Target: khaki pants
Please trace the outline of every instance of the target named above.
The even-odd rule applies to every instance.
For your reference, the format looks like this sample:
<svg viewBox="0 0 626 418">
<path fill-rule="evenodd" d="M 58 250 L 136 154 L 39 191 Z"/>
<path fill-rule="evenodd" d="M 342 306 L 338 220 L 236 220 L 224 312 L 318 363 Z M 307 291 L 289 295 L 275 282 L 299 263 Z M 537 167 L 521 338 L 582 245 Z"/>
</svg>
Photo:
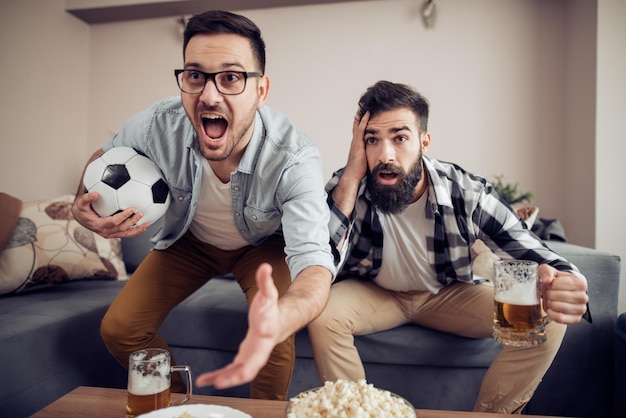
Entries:
<svg viewBox="0 0 626 418">
<path fill-rule="evenodd" d="M 365 372 L 354 342 L 353 335 L 362 335 L 392 328 L 407 323 L 413 323 L 436 330 L 471 338 L 490 338 L 492 334 L 493 302 L 493 288 L 488 284 L 474 285 L 457 282 L 443 288 L 436 296 L 429 292 L 395 292 L 386 290 L 370 282 L 348 279 L 332 285 L 329 303 L 321 315 L 308 326 L 315 361 L 321 381 L 343 379 L 352 380 L 365 379 Z M 505 413 L 520 413 L 523 407 L 527 404 L 554 358 L 565 334 L 566 326 L 552 322 L 547 325 L 547 341 L 541 345 L 529 348 L 519 348 L 504 346 L 485 375 L 474 410 Z"/>
<path fill-rule="evenodd" d="M 289 269 L 285 261 L 283 237 L 273 236 L 259 246 L 250 246 L 234 251 L 224 251 L 200 241 L 189 232 L 168 249 L 151 251 L 132 276 L 111 305 L 104 317 L 101 326 L 101 334 L 108 350 L 127 369 L 129 355 L 134 351 L 149 347 L 169 348 L 157 331 L 170 311 L 188 296 L 196 291 L 212 277 L 232 272 L 246 296 L 249 304 L 258 290 L 255 280 L 256 269 L 263 261 L 272 265 L 274 281 L 281 295 L 286 291 L 291 282 Z M 294 337 L 292 336 L 276 346 L 267 363 L 251 384 L 251 398 L 286 400 L 295 358 Z M 172 391 L 180 391 L 184 388 L 181 377 L 172 375 Z M 210 370 L 199 370 L 195 373 L 202 373 Z"/>
</svg>

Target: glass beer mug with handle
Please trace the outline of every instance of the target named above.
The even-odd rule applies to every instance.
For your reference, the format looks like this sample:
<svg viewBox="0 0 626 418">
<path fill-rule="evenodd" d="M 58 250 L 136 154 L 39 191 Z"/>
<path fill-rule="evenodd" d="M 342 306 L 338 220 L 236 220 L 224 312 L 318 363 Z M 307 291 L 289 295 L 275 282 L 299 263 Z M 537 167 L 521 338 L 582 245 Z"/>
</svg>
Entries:
<svg viewBox="0 0 626 418">
<path fill-rule="evenodd" d="M 158 348 L 150 348 L 133 352 L 129 358 L 128 385 L 128 397 L 126 407 L 126 417 L 131 418 L 155 410 L 171 406 L 170 396 L 171 372 L 184 372 L 187 379 L 187 389 L 184 399 L 178 404 L 183 404 L 190 399 L 192 392 L 192 382 L 190 366 L 171 366 L 170 353 L 166 350 Z"/>
<path fill-rule="evenodd" d="M 535 261 L 519 260 L 505 260 L 494 263 L 495 274 L 494 279 L 494 308 L 493 335 L 495 340 L 503 344 L 519 347 L 535 346 L 546 341 L 545 326 L 548 321 L 544 316 L 541 304 L 541 296 L 537 271 L 538 265 Z"/>
</svg>

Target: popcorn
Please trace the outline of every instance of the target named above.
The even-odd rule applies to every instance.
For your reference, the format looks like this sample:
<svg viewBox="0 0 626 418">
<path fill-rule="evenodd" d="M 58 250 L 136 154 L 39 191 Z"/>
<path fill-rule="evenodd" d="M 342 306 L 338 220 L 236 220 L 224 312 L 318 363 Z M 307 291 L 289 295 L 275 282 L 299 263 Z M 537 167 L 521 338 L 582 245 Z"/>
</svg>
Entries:
<svg viewBox="0 0 626 418">
<path fill-rule="evenodd" d="M 290 399 L 287 418 L 396 418 L 407 418 L 416 416 L 414 408 L 403 399 L 388 391 L 375 388 L 372 384 L 368 384 L 363 378 L 355 382 L 350 382 L 340 379 L 335 382 L 326 381 L 323 387 L 316 390 L 304 392 L 295 397 Z"/>
</svg>

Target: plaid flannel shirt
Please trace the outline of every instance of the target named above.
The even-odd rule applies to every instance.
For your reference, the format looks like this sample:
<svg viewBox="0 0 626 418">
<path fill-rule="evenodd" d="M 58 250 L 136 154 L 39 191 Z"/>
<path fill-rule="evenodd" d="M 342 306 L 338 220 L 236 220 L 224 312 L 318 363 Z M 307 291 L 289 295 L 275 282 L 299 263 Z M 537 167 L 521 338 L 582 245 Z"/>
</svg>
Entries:
<svg viewBox="0 0 626 418">
<path fill-rule="evenodd" d="M 446 285 L 454 281 L 474 283 L 471 266 L 471 245 L 479 238 L 495 253 L 503 259 L 527 259 L 549 264 L 561 271 L 567 271 L 585 279 L 575 266 L 549 249 L 543 242 L 530 231 L 510 206 L 499 199 L 498 195 L 484 178 L 472 174 L 453 164 L 430 159 L 424 156 L 424 166 L 429 178 L 429 184 L 427 192 L 426 215 L 433 227 L 426 231 L 427 245 L 431 266 L 439 282 Z M 371 280 L 379 273 L 382 262 L 383 232 L 377 212 L 372 203 L 364 178 L 360 183 L 357 201 L 350 220 L 332 202 L 332 192 L 343 172 L 341 168 L 326 185 L 331 213 L 329 228 L 338 269 L 338 280 L 348 277 L 357 277 L 364 280 Z M 340 252 L 338 247 L 347 232 L 346 248 Z"/>
</svg>

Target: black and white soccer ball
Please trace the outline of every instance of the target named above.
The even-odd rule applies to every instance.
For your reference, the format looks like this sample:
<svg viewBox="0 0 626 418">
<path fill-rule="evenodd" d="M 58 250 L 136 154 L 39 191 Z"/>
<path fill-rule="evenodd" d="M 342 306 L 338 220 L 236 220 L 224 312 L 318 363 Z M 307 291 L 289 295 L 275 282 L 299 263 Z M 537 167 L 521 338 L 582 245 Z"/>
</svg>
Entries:
<svg viewBox="0 0 626 418">
<path fill-rule="evenodd" d="M 141 224 L 146 222 L 153 223 L 164 215 L 171 202 L 169 188 L 163 177 L 159 168 L 148 158 L 130 147 L 114 147 L 97 158 L 87 166 L 83 179 L 83 185 L 88 192 L 96 191 L 101 195 L 92 205 L 93 209 L 102 217 L 110 216 L 132 206 L 139 212 L 143 212 L 144 216 L 137 224 Z"/>
</svg>

